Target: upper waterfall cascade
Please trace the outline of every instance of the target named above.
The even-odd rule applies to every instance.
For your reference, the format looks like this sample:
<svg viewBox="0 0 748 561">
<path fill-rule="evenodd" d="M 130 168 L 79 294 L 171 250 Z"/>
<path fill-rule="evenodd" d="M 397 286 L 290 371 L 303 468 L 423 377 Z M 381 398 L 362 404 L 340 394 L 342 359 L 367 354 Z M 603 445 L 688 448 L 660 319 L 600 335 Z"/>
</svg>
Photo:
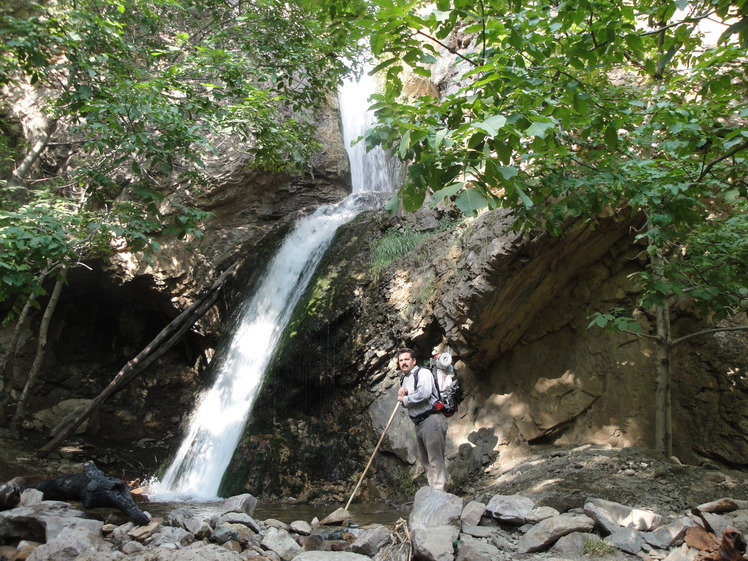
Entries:
<svg viewBox="0 0 748 561">
<path fill-rule="evenodd" d="M 339 227 L 351 220 L 365 208 L 378 208 L 382 203 L 381 193 L 391 193 L 396 188 L 398 165 L 380 149 L 366 152 L 361 142 L 351 148 L 351 140 L 360 136 L 373 121 L 365 103 L 374 88 L 374 80 L 365 75 L 361 81 L 347 83 L 341 88 L 339 97 L 345 142 L 351 164 L 352 194 L 338 204 L 319 208 L 315 213 L 299 220 L 274 257 L 251 298 L 247 299 L 239 309 L 229 340 L 223 344 L 210 365 L 212 385 L 199 396 L 183 441 L 161 481 L 152 484 L 152 493 L 156 498 L 209 499 L 217 498 L 222 478 L 249 419 L 265 374 L 294 310 Z"/>
<path fill-rule="evenodd" d="M 341 117 L 344 141 L 349 157 L 351 173 L 351 181 L 354 193 L 367 191 L 393 193 L 402 184 L 403 166 L 399 161 L 378 147 L 367 152 L 363 141 L 353 144 L 364 132 L 375 124 L 375 116 L 368 108 L 370 95 L 376 91 L 376 79 L 365 72 L 358 81 L 348 81 L 341 87 L 339 96 Z"/>
</svg>

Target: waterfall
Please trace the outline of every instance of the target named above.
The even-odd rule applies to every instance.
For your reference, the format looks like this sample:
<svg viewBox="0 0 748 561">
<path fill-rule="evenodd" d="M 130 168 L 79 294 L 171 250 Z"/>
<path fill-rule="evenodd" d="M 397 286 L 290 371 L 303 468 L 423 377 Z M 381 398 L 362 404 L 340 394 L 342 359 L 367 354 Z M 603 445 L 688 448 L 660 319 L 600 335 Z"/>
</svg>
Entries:
<svg viewBox="0 0 748 561">
<path fill-rule="evenodd" d="M 360 136 L 371 123 L 371 116 L 364 102 L 373 91 L 374 82 L 367 75 L 363 81 L 346 83 L 339 94 L 345 141 L 351 163 L 353 193 L 338 205 L 325 206 L 299 221 L 287 237 L 258 284 L 257 292 L 241 306 L 228 344 L 217 353 L 210 366 L 214 381 L 199 397 L 183 442 L 162 479 L 151 486 L 151 493 L 157 498 L 217 499 L 220 483 L 247 423 L 267 369 L 296 306 L 339 227 L 351 220 L 365 208 L 376 208 L 382 204 L 382 197 L 372 192 L 391 193 L 397 180 L 391 171 L 399 169 L 382 150 L 366 153 L 361 145 L 350 148 L 350 141 Z"/>
<path fill-rule="evenodd" d="M 392 193 L 402 184 L 404 168 L 400 162 L 379 147 L 366 151 L 363 141 L 353 144 L 363 133 L 375 123 L 375 116 L 368 108 L 369 104 L 368 97 L 376 91 L 376 79 L 365 72 L 358 81 L 346 80 L 339 92 L 341 118 L 344 141 L 349 157 L 351 172 L 351 181 L 354 193 L 358 190 Z"/>
</svg>

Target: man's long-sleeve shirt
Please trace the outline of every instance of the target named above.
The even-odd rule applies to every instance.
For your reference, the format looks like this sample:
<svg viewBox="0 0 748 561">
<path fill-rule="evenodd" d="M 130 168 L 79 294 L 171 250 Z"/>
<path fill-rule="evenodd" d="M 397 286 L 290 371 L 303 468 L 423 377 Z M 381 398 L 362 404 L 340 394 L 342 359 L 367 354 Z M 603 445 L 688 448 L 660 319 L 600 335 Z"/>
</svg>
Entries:
<svg viewBox="0 0 748 561">
<path fill-rule="evenodd" d="M 414 417 L 428 411 L 432 408 L 433 403 L 437 400 L 434 389 L 434 379 L 430 370 L 415 366 L 409 374 L 404 377 L 402 385 L 408 390 L 408 394 L 403 397 L 402 404 L 408 411 L 409 417 Z M 418 388 L 415 387 L 415 372 L 418 371 Z"/>
</svg>

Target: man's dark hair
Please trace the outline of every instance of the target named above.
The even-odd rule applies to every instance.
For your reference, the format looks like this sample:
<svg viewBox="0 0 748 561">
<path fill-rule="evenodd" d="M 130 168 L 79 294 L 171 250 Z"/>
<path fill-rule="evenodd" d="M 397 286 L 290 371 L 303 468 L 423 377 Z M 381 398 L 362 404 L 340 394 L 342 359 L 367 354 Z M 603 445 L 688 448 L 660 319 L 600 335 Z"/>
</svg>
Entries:
<svg viewBox="0 0 748 561">
<path fill-rule="evenodd" d="M 402 354 L 406 353 L 410 354 L 411 358 L 415 358 L 415 353 L 412 349 L 408 348 L 402 348 L 397 351 L 397 355 L 398 357 Z"/>
</svg>

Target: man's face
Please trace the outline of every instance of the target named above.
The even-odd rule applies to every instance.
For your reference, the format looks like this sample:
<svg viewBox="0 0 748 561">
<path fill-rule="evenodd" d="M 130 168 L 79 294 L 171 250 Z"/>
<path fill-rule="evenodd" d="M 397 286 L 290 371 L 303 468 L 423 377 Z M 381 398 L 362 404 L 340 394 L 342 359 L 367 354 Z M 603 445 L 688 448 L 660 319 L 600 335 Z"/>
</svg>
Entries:
<svg viewBox="0 0 748 561">
<path fill-rule="evenodd" d="M 403 353 L 398 356 L 398 365 L 400 369 L 403 373 L 407 375 L 416 364 L 416 360 L 408 353 Z"/>
</svg>

